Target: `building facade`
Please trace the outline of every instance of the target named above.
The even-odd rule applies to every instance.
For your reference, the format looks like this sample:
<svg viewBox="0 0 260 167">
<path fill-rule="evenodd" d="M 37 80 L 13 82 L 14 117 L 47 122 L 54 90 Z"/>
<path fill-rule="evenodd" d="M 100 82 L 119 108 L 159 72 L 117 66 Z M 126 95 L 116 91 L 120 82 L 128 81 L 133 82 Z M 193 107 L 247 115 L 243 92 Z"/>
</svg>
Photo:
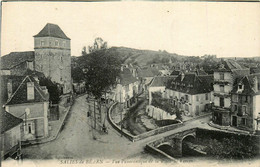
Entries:
<svg viewBox="0 0 260 167">
<path fill-rule="evenodd" d="M 38 34 L 34 36 L 35 61 L 35 71 L 43 72 L 46 77 L 50 77 L 52 81 L 60 84 L 61 92 L 64 93 L 68 93 L 72 91 L 71 68 L 71 49 L 70 38 L 67 37 L 58 25 L 48 23 Z"/>
<path fill-rule="evenodd" d="M 212 96 L 213 86 L 212 88 L 213 80 L 213 76 L 211 75 L 199 76 L 193 73 L 191 74 L 187 74 L 181 73 L 176 79 L 172 80 L 166 88 L 164 97 L 172 101 L 173 104 L 183 111 L 185 115 L 196 116 L 201 114 L 202 112 L 207 111 L 211 104 L 213 100 L 213 94 Z"/>
<path fill-rule="evenodd" d="M 231 99 L 231 91 L 233 88 L 234 83 L 235 79 L 242 76 L 249 75 L 249 69 L 244 67 L 243 67 L 233 60 L 225 60 L 220 63 L 218 69 L 214 71 L 214 108 L 212 118 L 213 118 L 213 122 L 220 125 L 227 126 L 230 124 L 230 119 Z"/>
<path fill-rule="evenodd" d="M 7 101 L 5 105 L 5 110 L 16 117 L 23 119 L 24 123 L 22 127 L 22 141 L 33 140 L 40 138 L 44 138 L 48 136 L 48 121 L 49 99 L 49 95 L 47 91 L 46 87 L 41 87 L 38 83 L 34 78 L 30 76 L 26 76 L 21 83 L 17 89 L 10 97 Z"/>
<path fill-rule="evenodd" d="M 2 143 L 1 150 L 1 159 L 5 159 L 9 157 L 18 158 L 20 158 L 21 152 L 21 128 L 23 120 L 16 117 L 9 113 L 5 111 L 1 111 L 0 113 L 1 119 L 0 118 L 1 126 L 1 145 Z"/>
<path fill-rule="evenodd" d="M 260 95 L 259 91 L 260 85 L 259 80 L 260 82 L 260 76 L 259 74 L 257 75 L 251 75 L 236 79 L 233 88 L 231 92 L 231 104 L 230 121 L 230 125 L 234 127 L 252 132 L 255 132 L 260 130 L 259 122 L 260 120 Z"/>
</svg>

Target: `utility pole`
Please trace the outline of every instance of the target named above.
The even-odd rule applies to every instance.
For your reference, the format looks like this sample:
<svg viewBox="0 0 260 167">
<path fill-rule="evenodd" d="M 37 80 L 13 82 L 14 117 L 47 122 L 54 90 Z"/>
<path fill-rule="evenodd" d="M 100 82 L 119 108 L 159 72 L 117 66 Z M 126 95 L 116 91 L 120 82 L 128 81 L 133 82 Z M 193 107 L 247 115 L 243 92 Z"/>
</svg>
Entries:
<svg viewBox="0 0 260 167">
<path fill-rule="evenodd" d="M 96 129 L 96 110 L 95 103 L 95 99 L 93 99 L 94 105 L 94 129 Z"/>
<path fill-rule="evenodd" d="M 122 111 L 123 113 L 122 106 L 121 102 L 122 103 L 121 97 L 122 99 L 121 95 L 122 97 L 121 92 L 122 94 L 122 88 L 121 86 L 120 93 L 120 108 L 121 112 L 120 110 L 121 114 L 121 138 L 123 133 L 122 128 L 122 122 L 123 124 L 122 119 Z"/>
</svg>

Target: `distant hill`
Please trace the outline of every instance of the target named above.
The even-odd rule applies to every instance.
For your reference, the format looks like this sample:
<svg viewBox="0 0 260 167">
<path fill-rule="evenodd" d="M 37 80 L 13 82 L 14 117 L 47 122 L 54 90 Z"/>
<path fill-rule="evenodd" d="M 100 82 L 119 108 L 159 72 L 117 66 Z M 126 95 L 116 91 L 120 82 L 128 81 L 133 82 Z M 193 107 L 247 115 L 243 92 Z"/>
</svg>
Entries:
<svg viewBox="0 0 260 167">
<path fill-rule="evenodd" d="M 123 63 L 128 63 L 137 64 L 141 66 L 148 65 L 154 63 L 167 63 L 171 60 L 173 61 L 180 60 L 185 56 L 181 56 L 174 53 L 169 53 L 165 51 L 158 51 L 146 50 L 142 50 L 124 47 L 111 47 L 110 49 L 109 47 L 109 52 L 117 55 L 121 58 Z"/>
</svg>

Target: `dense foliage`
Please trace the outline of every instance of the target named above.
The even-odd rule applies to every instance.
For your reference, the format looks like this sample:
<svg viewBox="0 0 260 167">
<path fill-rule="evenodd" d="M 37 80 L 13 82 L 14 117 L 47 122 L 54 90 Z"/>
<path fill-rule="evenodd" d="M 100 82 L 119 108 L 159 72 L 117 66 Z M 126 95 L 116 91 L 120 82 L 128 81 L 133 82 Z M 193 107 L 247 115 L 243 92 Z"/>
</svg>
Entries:
<svg viewBox="0 0 260 167">
<path fill-rule="evenodd" d="M 254 157 L 257 153 L 257 147 L 253 144 L 257 143 L 255 142 L 250 138 L 249 139 L 239 140 L 233 137 L 229 137 L 231 138 L 223 138 L 219 140 L 213 139 L 196 139 L 198 140 L 200 144 L 205 145 L 207 146 L 205 150 L 203 151 L 206 151 L 208 155 L 213 156 L 220 159 L 224 158 L 229 159 L 239 159 L 250 158 Z"/>
<path fill-rule="evenodd" d="M 97 98 L 100 98 L 104 92 L 104 91 L 108 90 L 110 86 L 116 84 L 116 78 L 119 76 L 121 63 L 119 58 L 115 55 L 111 55 L 107 50 L 99 50 L 91 53 L 81 57 L 80 62 L 79 62 L 81 67 L 84 71 L 84 73 L 83 78 L 86 83 L 86 87 L 87 91 Z"/>
<path fill-rule="evenodd" d="M 152 92 L 152 100 L 151 105 L 152 105 L 165 111 L 171 114 L 171 115 L 176 114 L 177 119 L 182 120 L 182 114 L 180 110 L 169 101 L 169 99 L 162 98 L 162 93 L 158 92 L 154 92 L 153 94 Z"/>
<path fill-rule="evenodd" d="M 52 104 L 58 104 L 60 99 L 59 98 L 59 97 L 61 93 L 59 90 L 58 84 L 57 83 L 53 83 L 50 78 L 42 77 L 41 78 L 40 76 L 39 81 L 40 86 L 45 86 L 47 87 L 50 98 L 49 100 L 50 100 Z"/>
</svg>

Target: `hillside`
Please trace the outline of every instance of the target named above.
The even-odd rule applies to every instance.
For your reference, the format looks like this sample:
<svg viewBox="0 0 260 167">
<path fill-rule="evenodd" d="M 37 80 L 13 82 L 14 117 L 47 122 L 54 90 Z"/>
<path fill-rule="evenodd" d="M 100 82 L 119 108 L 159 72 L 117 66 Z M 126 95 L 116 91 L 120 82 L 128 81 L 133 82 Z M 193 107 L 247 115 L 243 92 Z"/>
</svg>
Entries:
<svg viewBox="0 0 260 167">
<path fill-rule="evenodd" d="M 110 47 L 107 52 L 110 54 L 116 55 L 121 58 L 122 63 L 130 63 L 141 66 L 148 65 L 154 63 L 168 63 L 170 60 L 171 58 L 172 62 L 174 62 L 182 59 L 185 56 L 181 56 L 173 53 L 169 53 L 165 51 L 158 51 L 146 50 L 142 50 L 124 47 Z M 80 61 L 85 58 L 81 57 L 77 57 L 73 56 L 72 59 L 72 64 L 76 62 L 79 58 Z"/>
<path fill-rule="evenodd" d="M 140 50 L 131 48 L 121 47 L 113 47 L 109 49 L 109 53 L 110 52 L 119 56 L 122 60 L 122 62 L 127 63 L 137 64 L 141 66 L 154 63 L 167 63 L 171 60 L 170 59 L 173 61 L 179 60 L 183 57 L 173 53 L 169 53 L 165 51 L 160 51 L 144 50 Z"/>
</svg>

